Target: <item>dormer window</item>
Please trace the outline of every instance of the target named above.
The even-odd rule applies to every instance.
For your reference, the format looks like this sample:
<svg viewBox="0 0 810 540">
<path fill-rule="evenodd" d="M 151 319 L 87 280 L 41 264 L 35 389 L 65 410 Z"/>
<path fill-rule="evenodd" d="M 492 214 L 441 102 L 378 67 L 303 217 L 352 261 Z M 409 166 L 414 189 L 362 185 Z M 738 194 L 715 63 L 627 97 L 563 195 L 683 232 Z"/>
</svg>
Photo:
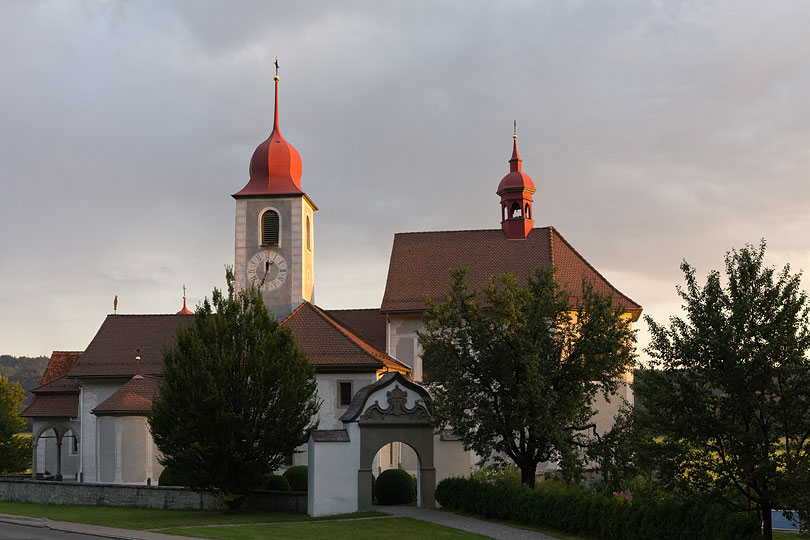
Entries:
<svg viewBox="0 0 810 540">
<path fill-rule="evenodd" d="M 262 214 L 261 221 L 261 229 L 260 233 L 262 246 L 275 246 L 279 245 L 279 214 L 274 210 L 267 210 Z"/>
</svg>

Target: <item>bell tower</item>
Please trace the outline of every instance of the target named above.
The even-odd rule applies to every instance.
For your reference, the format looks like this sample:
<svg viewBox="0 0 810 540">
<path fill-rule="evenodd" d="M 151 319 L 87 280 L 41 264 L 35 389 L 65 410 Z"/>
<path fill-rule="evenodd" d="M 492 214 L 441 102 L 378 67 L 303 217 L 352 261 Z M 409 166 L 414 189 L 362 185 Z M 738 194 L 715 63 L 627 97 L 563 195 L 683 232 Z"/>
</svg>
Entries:
<svg viewBox="0 0 810 540">
<path fill-rule="evenodd" d="M 517 138 L 516 130 L 513 136 L 513 151 L 509 162 L 511 171 L 501 180 L 496 193 L 501 197 L 500 208 L 502 229 L 509 239 L 525 239 L 531 231 L 534 225 L 532 208 L 533 202 L 532 195 L 537 191 L 531 177 L 522 172 L 522 161 L 519 156 L 517 148 Z"/>
<path fill-rule="evenodd" d="M 235 218 L 235 250 L 234 271 L 237 287 L 243 289 L 253 284 L 260 289 L 265 304 L 280 322 L 303 302 L 314 301 L 314 213 L 318 208 L 301 187 L 302 161 L 296 149 L 283 138 L 279 126 L 279 92 L 278 59 L 276 59 L 274 123 L 271 133 L 255 150 L 250 163 L 248 183 L 232 197 L 236 200 Z"/>
</svg>

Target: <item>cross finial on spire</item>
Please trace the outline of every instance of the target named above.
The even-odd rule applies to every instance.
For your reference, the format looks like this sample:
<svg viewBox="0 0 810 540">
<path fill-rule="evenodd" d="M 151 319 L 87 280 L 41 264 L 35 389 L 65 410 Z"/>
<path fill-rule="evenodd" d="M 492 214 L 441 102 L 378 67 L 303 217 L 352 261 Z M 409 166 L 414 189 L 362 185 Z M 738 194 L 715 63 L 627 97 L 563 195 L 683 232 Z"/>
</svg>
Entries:
<svg viewBox="0 0 810 540">
<path fill-rule="evenodd" d="M 183 296 L 184 300 L 186 297 L 186 286 L 184 283 L 183 286 L 182 285 L 184 295 Z"/>
<path fill-rule="evenodd" d="M 513 123 L 513 138 L 515 139 L 517 138 L 516 131 L 516 120 L 514 120 Z"/>
<path fill-rule="evenodd" d="M 275 62 L 274 60 L 275 70 L 275 75 L 274 80 L 278 81 L 279 80 L 279 76 L 278 75 L 279 69 L 278 56 L 275 56 Z"/>
</svg>

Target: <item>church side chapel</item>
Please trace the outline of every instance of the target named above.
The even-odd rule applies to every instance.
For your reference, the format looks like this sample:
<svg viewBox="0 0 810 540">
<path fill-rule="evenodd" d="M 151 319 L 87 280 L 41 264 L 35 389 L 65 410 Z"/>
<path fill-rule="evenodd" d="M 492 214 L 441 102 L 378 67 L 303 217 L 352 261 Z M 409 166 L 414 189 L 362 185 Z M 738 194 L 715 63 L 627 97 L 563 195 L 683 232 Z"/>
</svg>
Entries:
<svg viewBox="0 0 810 540">
<path fill-rule="evenodd" d="M 234 271 L 238 287 L 257 286 L 268 309 L 291 331 L 314 367 L 320 401 L 319 436 L 327 437 L 358 417 L 351 414 L 353 397 L 366 396 L 384 380 L 420 382 L 423 375 L 418 337 L 428 298 L 440 299 L 449 289 L 451 268 L 467 267 L 469 286 L 480 289 L 492 275 L 513 271 L 523 281 L 540 266 L 553 264 L 556 268 L 555 279 L 574 296 L 585 278 L 598 292 L 610 296 L 631 323 L 637 321 L 643 308 L 606 281 L 553 227 L 534 228 L 533 207 L 535 184 L 524 172 L 514 136 L 508 174 L 497 185 L 499 228 L 480 230 L 396 233 L 394 237 L 385 289 L 380 308 L 325 310 L 315 305 L 315 201 L 301 188 L 302 160 L 297 150 L 282 136 L 279 124 L 279 77 L 276 71 L 273 127 L 268 138 L 259 144 L 251 157 L 248 183 L 235 194 Z M 146 420 L 159 388 L 163 364 L 162 350 L 175 344 L 177 329 L 194 321 L 184 297 L 183 308 L 175 314 L 108 315 L 84 352 L 54 352 L 40 386 L 33 390 L 34 398 L 22 415 L 33 419 L 33 477 L 48 473 L 66 481 L 156 485 L 162 469 Z M 434 478 L 468 474 L 476 456 L 464 451 L 454 439 L 449 432 L 434 433 L 436 448 L 449 448 L 445 456 L 437 450 L 436 460 L 445 464 Z M 375 474 L 388 468 L 419 469 L 417 454 L 404 443 L 385 441 L 378 449 L 370 470 Z M 610 428 L 621 400 L 597 402 L 596 428 L 602 433 Z M 626 373 L 619 394 L 631 401 L 632 372 Z M 307 444 L 293 458 L 293 464 L 308 464 Z"/>
</svg>

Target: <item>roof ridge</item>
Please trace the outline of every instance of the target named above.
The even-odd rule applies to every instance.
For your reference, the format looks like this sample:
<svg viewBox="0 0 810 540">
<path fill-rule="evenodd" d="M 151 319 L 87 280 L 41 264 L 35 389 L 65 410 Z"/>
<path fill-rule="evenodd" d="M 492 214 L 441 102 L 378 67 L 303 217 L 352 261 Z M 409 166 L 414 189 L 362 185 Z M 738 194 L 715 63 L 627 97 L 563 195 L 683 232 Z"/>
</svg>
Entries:
<svg viewBox="0 0 810 540">
<path fill-rule="evenodd" d="M 502 232 L 501 228 L 496 229 L 471 229 L 449 230 L 418 231 L 404 232 L 399 232 L 394 234 L 394 236 L 414 235 L 427 234 L 444 233 L 467 232 Z M 551 229 L 551 226 L 546 226 L 542 227 L 535 227 L 531 230 L 544 229 Z"/>
<path fill-rule="evenodd" d="M 561 241 L 589 268 L 600 278 L 617 294 L 631 303 L 637 308 L 641 307 L 639 304 L 620 291 L 608 280 L 575 249 L 557 230 L 551 229 Z M 552 250 L 552 264 L 554 264 L 554 254 Z"/>
<path fill-rule="evenodd" d="M 380 308 L 373 307 L 371 308 L 350 308 L 336 309 L 332 309 L 320 308 L 326 312 L 332 312 L 361 311 L 380 311 Z"/>
<path fill-rule="evenodd" d="M 178 316 L 193 316 L 193 313 L 188 315 L 181 314 L 175 313 L 156 313 L 126 314 L 114 313 L 112 314 L 107 314 L 106 318 L 107 317 L 114 317 L 118 318 L 129 317 L 160 317 L 169 316 L 173 317 Z M 67 352 L 72 352 L 71 350 Z"/>
</svg>

